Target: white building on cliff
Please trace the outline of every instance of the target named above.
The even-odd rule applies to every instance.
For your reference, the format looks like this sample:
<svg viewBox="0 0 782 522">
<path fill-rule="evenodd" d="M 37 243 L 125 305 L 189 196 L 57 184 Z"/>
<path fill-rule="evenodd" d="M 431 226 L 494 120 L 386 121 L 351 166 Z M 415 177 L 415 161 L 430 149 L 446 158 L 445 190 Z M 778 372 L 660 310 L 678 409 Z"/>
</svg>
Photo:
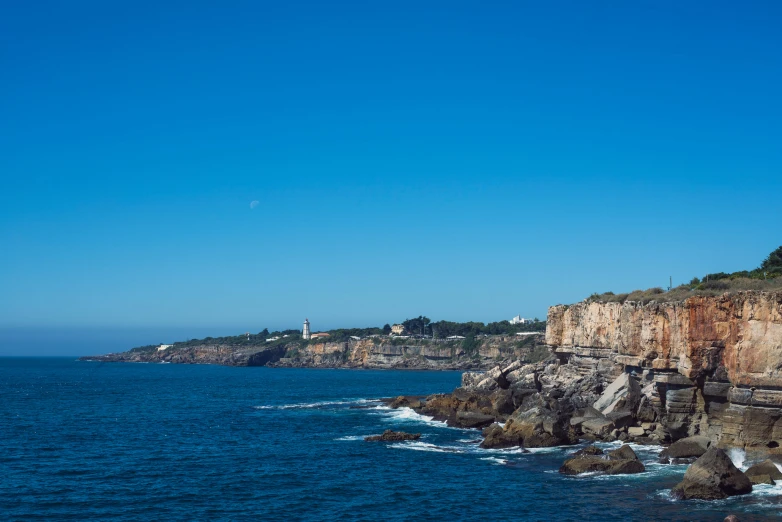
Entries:
<svg viewBox="0 0 782 522">
<path fill-rule="evenodd" d="M 302 337 L 303 339 L 307 340 L 311 339 L 310 324 L 310 323 L 306 317 L 305 320 L 303 324 Z"/>
</svg>

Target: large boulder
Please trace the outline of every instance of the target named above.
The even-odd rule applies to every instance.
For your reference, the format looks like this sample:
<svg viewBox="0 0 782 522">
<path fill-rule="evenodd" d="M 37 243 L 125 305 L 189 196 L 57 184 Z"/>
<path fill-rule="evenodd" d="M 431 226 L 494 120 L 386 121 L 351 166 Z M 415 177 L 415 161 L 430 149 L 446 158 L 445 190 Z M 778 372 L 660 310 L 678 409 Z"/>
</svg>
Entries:
<svg viewBox="0 0 782 522">
<path fill-rule="evenodd" d="M 520 360 L 516 360 L 504 368 L 502 369 L 502 373 L 507 376 L 510 372 L 514 371 L 521 368 L 522 364 Z"/>
<path fill-rule="evenodd" d="M 432 416 L 434 419 L 448 422 L 449 424 L 455 426 L 456 412 L 462 404 L 463 401 L 451 395 L 441 394 L 428 396 L 420 411 L 421 413 Z"/>
<path fill-rule="evenodd" d="M 693 436 L 678 440 L 663 450 L 660 454 L 661 462 L 666 463 L 671 459 L 681 459 L 685 458 L 699 457 L 706 453 L 711 444 L 711 440 L 707 437 L 703 436 Z"/>
<path fill-rule="evenodd" d="M 587 455 L 603 455 L 605 451 L 593 445 L 591 445 L 575 452 L 572 456 Z"/>
<path fill-rule="evenodd" d="M 569 420 L 566 415 L 554 410 L 550 406 L 541 396 L 530 400 L 533 405 L 527 409 L 518 409 L 507 421 L 500 432 L 499 425 L 488 433 L 482 444 L 484 448 L 494 448 L 515 446 L 534 447 L 549 447 L 576 443 L 576 438 L 569 426 Z"/>
<path fill-rule="evenodd" d="M 594 447 L 590 447 L 578 452 L 571 458 L 565 461 L 559 470 L 561 474 L 572 475 L 593 472 L 613 475 L 617 474 L 631 474 L 644 472 L 645 468 L 634 452 L 627 444 L 611 452 L 607 455 L 602 455 L 602 451 Z"/>
<path fill-rule="evenodd" d="M 610 435 L 610 434 L 615 428 L 614 422 L 604 417 L 596 417 L 584 420 L 581 424 L 581 428 L 584 433 L 593 435 L 597 437 L 604 438 Z"/>
<path fill-rule="evenodd" d="M 594 404 L 594 408 L 604 414 L 608 414 L 617 411 L 626 411 L 635 412 L 640 402 L 642 395 L 641 387 L 635 379 L 627 373 L 623 373 L 609 385 Z"/>
<path fill-rule="evenodd" d="M 635 452 L 629 445 L 625 444 L 619 448 L 608 453 L 609 459 L 616 460 L 639 460 Z"/>
<path fill-rule="evenodd" d="M 506 380 L 512 385 L 515 385 L 519 387 L 524 387 L 536 389 L 536 369 L 535 365 L 526 365 L 509 371 L 505 376 Z"/>
<path fill-rule="evenodd" d="M 478 389 L 493 389 L 496 387 L 506 389 L 510 386 L 510 382 L 507 380 L 506 375 L 510 370 L 506 370 L 499 366 L 496 366 L 482 375 L 485 377 L 474 386 Z M 512 365 L 507 367 L 509 369 L 518 369 Z"/>
<path fill-rule="evenodd" d="M 476 386 L 480 381 L 486 378 L 486 374 L 483 372 L 465 372 L 462 374 L 461 387 L 466 388 L 472 388 Z"/>
<path fill-rule="evenodd" d="M 492 449 L 496 449 L 523 446 L 523 438 L 517 433 L 506 432 L 500 424 L 495 423 L 484 429 L 482 433 L 484 439 L 480 445 L 483 448 Z"/>
<path fill-rule="evenodd" d="M 675 499 L 694 499 L 713 500 L 725 498 L 729 496 L 746 494 L 752 492 L 752 485 L 748 477 L 737 468 L 723 450 L 712 446 L 688 468 L 682 481 L 672 489 L 671 494 Z"/>
<path fill-rule="evenodd" d="M 745 474 L 753 484 L 761 484 L 761 483 L 774 485 L 776 480 L 782 480 L 782 472 L 777 467 L 774 462 L 769 459 L 767 459 L 762 462 L 755 464 L 748 469 Z"/>
<path fill-rule="evenodd" d="M 498 389 L 492 393 L 489 397 L 493 411 L 499 416 L 510 415 L 516 409 L 514 404 L 512 391 L 507 389 Z"/>
<path fill-rule="evenodd" d="M 499 384 L 496 379 L 490 377 L 486 377 L 478 382 L 473 388 L 478 391 L 489 392 L 499 388 Z"/>
</svg>

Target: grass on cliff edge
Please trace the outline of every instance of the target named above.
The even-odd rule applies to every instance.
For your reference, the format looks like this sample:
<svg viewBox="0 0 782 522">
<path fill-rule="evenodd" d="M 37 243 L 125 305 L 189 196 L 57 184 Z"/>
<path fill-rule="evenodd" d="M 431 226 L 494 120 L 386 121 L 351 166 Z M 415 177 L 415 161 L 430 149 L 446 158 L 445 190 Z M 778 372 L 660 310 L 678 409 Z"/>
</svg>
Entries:
<svg viewBox="0 0 782 522">
<path fill-rule="evenodd" d="M 708 274 L 702 278 L 693 278 L 690 283 L 673 288 L 667 292 L 659 287 L 652 288 L 645 290 L 635 290 L 629 293 L 614 294 L 613 292 L 595 293 L 588 298 L 587 302 L 616 302 L 623 303 L 628 301 L 646 304 L 653 301 L 662 302 L 682 301 L 692 296 L 716 296 L 726 293 L 751 290 L 764 291 L 773 291 L 782 290 L 782 245 L 767 257 L 758 268 L 748 271 Z"/>
</svg>

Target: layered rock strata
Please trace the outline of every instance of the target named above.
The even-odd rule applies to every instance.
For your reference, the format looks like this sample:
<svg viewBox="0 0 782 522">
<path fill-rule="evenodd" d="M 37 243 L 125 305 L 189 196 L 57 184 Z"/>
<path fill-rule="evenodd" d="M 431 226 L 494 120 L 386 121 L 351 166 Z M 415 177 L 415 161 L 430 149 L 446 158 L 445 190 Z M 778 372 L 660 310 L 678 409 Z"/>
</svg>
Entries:
<svg viewBox="0 0 782 522">
<path fill-rule="evenodd" d="M 782 293 L 748 291 L 714 297 L 693 297 L 682 302 L 641 304 L 632 302 L 618 303 L 585 302 L 569 306 L 560 305 L 549 309 L 546 338 L 561 364 L 571 366 L 582 374 L 609 380 L 623 373 L 632 375 L 646 391 L 643 401 L 647 401 L 649 422 L 657 422 L 660 440 L 671 441 L 694 435 L 704 435 L 724 446 L 756 447 L 761 446 L 777 447 L 782 441 Z"/>
<path fill-rule="evenodd" d="M 322 342 L 302 345 L 299 341 L 281 341 L 270 346 L 260 345 L 252 346 L 206 343 L 193 346 L 173 346 L 165 350 L 133 350 L 121 353 L 85 357 L 81 359 L 108 362 L 158 362 L 285 367 L 344 368 L 467 370 L 472 369 L 488 369 L 500 363 L 507 364 L 518 359 L 536 361 L 548 354 L 548 350 L 543 344 L 543 332 L 524 336 L 499 335 L 479 337 L 469 343 L 461 340 L 397 339 L 385 337 L 369 338 L 344 342 Z"/>
</svg>

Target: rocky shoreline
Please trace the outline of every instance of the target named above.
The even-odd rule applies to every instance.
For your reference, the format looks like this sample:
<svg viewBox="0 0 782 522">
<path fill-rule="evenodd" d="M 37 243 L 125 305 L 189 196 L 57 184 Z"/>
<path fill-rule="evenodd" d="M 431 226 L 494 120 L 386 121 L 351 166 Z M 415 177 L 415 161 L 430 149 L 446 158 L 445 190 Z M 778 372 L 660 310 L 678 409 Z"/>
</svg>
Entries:
<svg viewBox="0 0 782 522">
<path fill-rule="evenodd" d="M 712 499 L 751 491 L 752 483 L 774 482 L 782 458 L 782 292 L 744 291 L 711 297 L 695 296 L 679 302 L 604 302 L 589 300 L 569 306 L 560 305 L 549 308 L 544 345 L 520 346 L 508 339 L 484 339 L 473 353 L 460 352 L 456 346 L 420 344 L 413 346 L 398 346 L 373 339 L 344 343 L 322 343 L 308 346 L 305 353 L 294 353 L 283 345 L 257 351 L 238 351 L 226 346 L 199 346 L 167 353 L 133 353 L 87 358 L 104 361 L 209 362 L 221 364 L 303 367 L 414 369 L 473 369 L 462 374 L 461 386 L 451 393 L 420 397 L 398 397 L 388 401 L 391 408 L 407 407 L 454 427 L 482 429 L 482 448 L 532 448 L 571 445 L 581 441 L 620 442 L 666 446 L 660 457 L 664 464 L 690 464 L 690 470 L 674 493 L 682 498 Z M 631 455 L 624 449 L 621 455 L 574 455 L 566 470 L 640 472 Z M 748 459 L 761 467 L 746 475 L 734 466 L 721 450 L 734 447 L 746 450 Z M 533 363 L 528 355 L 545 345 L 545 357 Z"/>
<path fill-rule="evenodd" d="M 555 447 L 587 442 L 624 442 L 619 449 L 605 454 L 599 448 L 589 447 L 573 454 L 563 464 L 559 472 L 569 475 L 588 473 L 619 474 L 640 473 L 646 470 L 627 443 L 664 446 L 660 456 L 660 464 L 690 464 L 690 470 L 672 493 L 676 498 L 709 500 L 751 492 L 753 483 L 770 483 L 781 478 L 782 452 L 772 444 L 744 445 L 748 458 L 759 463 L 745 473 L 735 467 L 720 446 L 730 447 L 736 444 L 721 444 L 720 439 L 701 435 L 679 437 L 678 423 L 669 427 L 669 420 L 654 399 L 656 383 L 648 374 L 638 374 L 628 367 L 610 382 L 598 372 L 584 372 L 576 365 L 565 362 L 553 355 L 548 360 L 535 364 L 512 363 L 504 367 L 498 366 L 486 372 L 465 372 L 460 386 L 449 394 L 437 394 L 426 397 L 404 396 L 384 400 L 390 408 L 408 408 L 454 427 L 481 430 L 481 447 L 489 449 Z"/>
</svg>

